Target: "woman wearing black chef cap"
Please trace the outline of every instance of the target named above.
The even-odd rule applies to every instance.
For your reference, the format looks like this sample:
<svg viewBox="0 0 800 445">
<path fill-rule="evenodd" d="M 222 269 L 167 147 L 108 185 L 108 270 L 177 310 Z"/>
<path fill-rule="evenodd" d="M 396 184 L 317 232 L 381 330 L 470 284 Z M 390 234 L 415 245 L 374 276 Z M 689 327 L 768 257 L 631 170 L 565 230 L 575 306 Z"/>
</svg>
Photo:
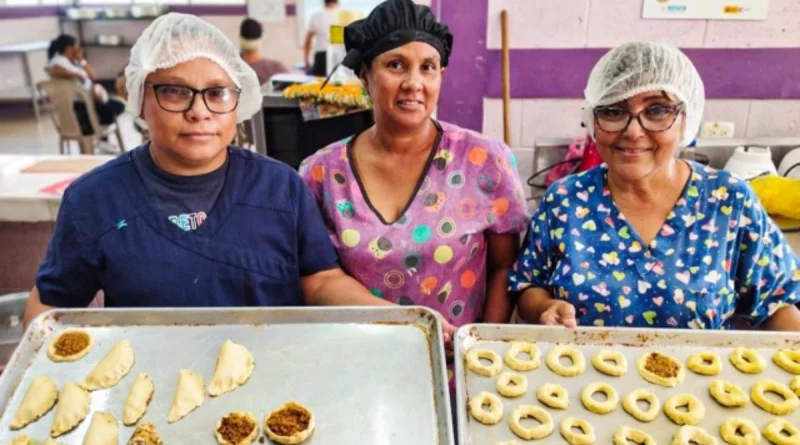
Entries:
<svg viewBox="0 0 800 445">
<path fill-rule="evenodd" d="M 305 161 L 300 170 L 322 211 L 344 269 L 381 298 L 398 304 L 427 306 L 439 311 L 454 327 L 477 321 L 507 323 L 513 306 L 506 291 L 507 273 L 514 261 L 520 233 L 528 225 L 524 197 L 511 150 L 501 142 L 432 118 L 454 41 L 448 27 L 438 22 L 429 8 L 406 0 L 389 0 L 376 7 L 366 19 L 354 22 L 345 29 L 346 56 L 342 64 L 358 73 L 372 100 L 376 125 L 350 138 L 325 148 Z"/>
</svg>

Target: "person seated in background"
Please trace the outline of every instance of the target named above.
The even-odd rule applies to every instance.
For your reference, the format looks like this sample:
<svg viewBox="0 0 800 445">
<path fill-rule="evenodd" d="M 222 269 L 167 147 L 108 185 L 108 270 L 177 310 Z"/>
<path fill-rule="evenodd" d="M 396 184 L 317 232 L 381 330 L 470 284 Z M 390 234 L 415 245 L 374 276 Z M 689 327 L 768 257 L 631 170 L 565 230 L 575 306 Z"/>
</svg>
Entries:
<svg viewBox="0 0 800 445">
<path fill-rule="evenodd" d="M 519 316 L 530 323 L 591 326 L 721 329 L 736 327 L 771 330 L 800 330 L 800 312 L 795 306 L 800 300 L 800 261 L 763 207 L 750 185 L 729 173 L 677 158 L 676 153 L 694 140 L 702 120 L 705 97 L 703 82 L 689 58 L 675 47 L 658 43 L 637 42 L 620 45 L 605 55 L 591 72 L 585 92 L 582 121 L 594 140 L 605 164 L 551 184 L 532 219 L 525 247 L 509 276 L 510 291 L 520 292 Z"/>
<path fill-rule="evenodd" d="M 124 112 L 125 106 L 123 102 L 110 98 L 108 92 L 100 85 L 96 83 L 97 79 L 96 70 L 85 60 L 83 51 L 75 37 L 63 33 L 51 42 L 47 52 L 48 60 L 45 69 L 51 78 L 58 79 L 75 79 L 80 82 L 86 90 L 90 92 L 94 101 L 94 105 L 100 124 L 105 126 L 113 124 L 118 116 Z M 75 102 L 75 110 L 83 135 L 92 134 L 92 129 L 86 105 L 82 102 Z"/>
<path fill-rule="evenodd" d="M 262 43 L 261 38 L 263 33 L 263 29 L 261 23 L 248 17 L 241 23 L 240 30 L 240 39 L 241 55 L 244 60 L 255 72 L 261 85 L 267 84 L 273 75 L 290 72 L 284 64 L 279 61 L 265 58 L 262 53 Z"/>
</svg>

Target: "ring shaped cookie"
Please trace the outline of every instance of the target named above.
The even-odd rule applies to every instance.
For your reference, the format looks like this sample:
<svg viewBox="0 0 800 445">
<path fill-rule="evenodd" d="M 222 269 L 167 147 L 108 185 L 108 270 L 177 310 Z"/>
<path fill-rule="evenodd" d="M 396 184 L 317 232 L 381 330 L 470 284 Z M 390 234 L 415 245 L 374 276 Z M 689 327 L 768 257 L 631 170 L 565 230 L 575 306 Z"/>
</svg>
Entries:
<svg viewBox="0 0 800 445">
<path fill-rule="evenodd" d="M 755 405 L 767 412 L 774 415 L 786 415 L 790 414 L 796 410 L 800 404 L 800 400 L 794 392 L 784 385 L 773 380 L 767 379 L 758 382 L 751 388 L 751 397 Z M 766 398 L 765 393 L 770 392 L 777 394 L 785 400 L 781 402 L 776 403 Z"/>
<path fill-rule="evenodd" d="M 731 445 L 757 445 L 761 439 L 761 433 L 751 420 L 744 418 L 729 418 L 720 426 L 720 436 L 725 442 Z"/>
<path fill-rule="evenodd" d="M 470 412 L 475 419 L 481 423 L 488 425 L 493 425 L 498 423 L 502 417 L 503 413 L 503 405 L 500 399 L 495 395 L 488 392 L 482 391 L 470 400 L 469 404 Z M 484 404 L 489 406 L 488 410 L 483 408 Z"/>
<path fill-rule="evenodd" d="M 542 384 L 537 391 L 537 399 L 544 404 L 551 408 L 564 410 L 568 408 L 569 403 L 567 390 L 562 386 L 555 384 Z"/>
<path fill-rule="evenodd" d="M 717 439 L 702 428 L 695 426 L 685 425 L 680 428 L 673 438 L 671 445 L 718 445 Z"/>
<path fill-rule="evenodd" d="M 675 387 L 684 381 L 685 373 L 685 369 L 681 361 L 674 357 L 656 352 L 650 352 L 641 356 L 637 361 L 637 368 L 641 376 L 647 381 L 654 384 L 666 387 Z"/>
<path fill-rule="evenodd" d="M 734 349 L 730 357 L 730 360 L 734 367 L 741 372 L 748 374 L 757 374 L 763 372 L 766 366 L 766 364 L 764 360 L 755 350 L 742 347 Z"/>
<path fill-rule="evenodd" d="M 766 427 L 763 432 L 764 437 L 770 442 L 776 445 L 795 445 L 800 444 L 800 430 L 787 420 L 782 418 L 774 418 Z"/>
<path fill-rule="evenodd" d="M 541 363 L 541 352 L 534 343 L 526 342 L 513 342 L 504 355 L 504 362 L 512 369 L 518 371 L 530 371 L 539 367 Z M 522 353 L 527 353 L 531 358 L 528 360 L 520 359 L 519 356 Z"/>
<path fill-rule="evenodd" d="M 595 382 L 586 386 L 581 395 L 581 400 L 584 406 L 590 411 L 597 414 L 606 414 L 616 409 L 619 402 L 618 394 L 614 388 L 608 384 L 603 382 Z M 592 398 L 592 395 L 597 392 L 600 392 L 606 395 L 606 400 L 601 402 Z"/>
<path fill-rule="evenodd" d="M 687 362 L 687 368 L 692 371 L 700 375 L 711 376 L 719 374 L 722 370 L 722 361 L 716 353 L 709 351 L 704 351 L 692 355 Z"/>
<path fill-rule="evenodd" d="M 629 440 L 640 445 L 656 445 L 656 443 L 652 437 L 642 430 L 626 426 L 622 426 L 617 431 L 613 437 L 614 445 L 629 445 Z"/>
<path fill-rule="evenodd" d="M 774 363 L 784 370 L 788 372 L 796 375 L 800 374 L 800 351 L 796 350 L 778 350 L 773 357 Z"/>
<path fill-rule="evenodd" d="M 513 432 L 522 439 L 529 440 L 534 440 L 541 439 L 550 435 L 554 428 L 554 424 L 552 418 L 549 413 L 540 407 L 529 405 L 520 405 L 512 411 L 509 421 L 510 426 Z M 520 422 L 525 418 L 533 418 L 542 424 L 529 428 L 523 427 Z"/>
<path fill-rule="evenodd" d="M 624 355 L 618 351 L 604 350 L 593 356 L 592 361 L 593 366 L 600 372 L 607 375 L 618 377 L 623 375 L 627 370 L 627 361 Z M 614 361 L 613 365 L 608 363 L 608 361 Z"/>
<path fill-rule="evenodd" d="M 656 419 L 660 413 L 661 407 L 660 403 L 656 395 L 649 391 L 642 389 L 636 389 L 625 396 L 623 400 L 623 407 L 625 411 L 637 420 L 644 422 L 650 422 Z M 647 401 L 649 403 L 649 407 L 646 412 L 640 409 L 637 402 L 641 400 Z"/>
<path fill-rule="evenodd" d="M 500 375 L 496 383 L 496 388 L 498 393 L 506 397 L 516 397 L 520 396 L 526 392 L 528 385 L 527 378 L 523 375 L 511 372 L 502 372 Z"/>
<path fill-rule="evenodd" d="M 678 425 L 696 425 L 703 420 L 706 411 L 702 402 L 693 395 L 688 393 L 683 393 L 672 396 L 665 401 L 664 411 L 668 418 Z M 685 406 L 689 409 L 687 412 L 680 411 L 678 408 Z"/>
<path fill-rule="evenodd" d="M 729 382 L 722 380 L 713 380 L 709 387 L 709 393 L 721 406 L 729 408 L 746 406 L 748 399 L 748 397 L 744 390 L 738 386 Z"/>
<path fill-rule="evenodd" d="M 799 398 L 800 396 L 800 376 L 795 376 L 790 383 L 790 389 L 795 392 L 795 393 Z"/>
<path fill-rule="evenodd" d="M 466 362 L 468 368 L 477 374 L 488 377 L 495 377 L 502 369 L 502 362 L 498 354 L 493 351 L 485 349 L 472 349 L 466 353 Z M 480 359 L 487 359 L 493 363 L 490 365 L 483 365 L 480 361 Z"/>
<path fill-rule="evenodd" d="M 596 438 L 592 425 L 585 420 L 572 417 L 567 417 L 560 424 L 560 431 L 565 440 L 571 445 L 590 445 L 595 442 Z M 581 433 L 576 433 L 572 428 L 577 428 L 581 430 Z"/>
<path fill-rule="evenodd" d="M 549 353 L 546 360 L 546 363 L 549 369 L 556 374 L 565 377 L 574 377 L 583 374 L 586 368 L 586 363 L 583 354 L 577 349 L 567 346 L 555 346 Z M 562 356 L 566 356 L 572 360 L 573 364 L 570 366 L 563 366 L 559 360 Z"/>
</svg>

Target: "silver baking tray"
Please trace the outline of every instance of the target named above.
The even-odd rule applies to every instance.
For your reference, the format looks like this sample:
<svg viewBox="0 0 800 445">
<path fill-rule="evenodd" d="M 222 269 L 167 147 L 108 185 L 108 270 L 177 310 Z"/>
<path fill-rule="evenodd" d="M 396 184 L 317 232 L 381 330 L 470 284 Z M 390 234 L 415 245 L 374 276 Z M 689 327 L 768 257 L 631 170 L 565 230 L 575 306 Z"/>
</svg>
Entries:
<svg viewBox="0 0 800 445">
<path fill-rule="evenodd" d="M 570 416 L 586 420 L 594 426 L 597 444 L 611 444 L 613 436 L 619 426 L 626 425 L 646 430 L 658 444 L 669 444 L 678 428 L 663 413 L 663 405 L 667 398 L 677 393 L 691 393 L 700 399 L 706 407 L 706 415 L 700 426 L 723 442 L 719 436 L 719 427 L 724 420 L 732 416 L 749 418 L 762 430 L 772 417 L 750 402 L 743 408 L 726 409 L 717 404 L 707 392 L 711 381 L 719 377 L 738 385 L 749 394 L 751 386 L 759 380 L 769 378 L 788 385 L 793 376 L 779 368 L 772 362 L 773 353 L 780 348 L 796 348 L 800 346 L 800 333 L 748 331 L 704 331 L 671 329 L 585 328 L 568 329 L 560 327 L 482 324 L 461 326 L 455 336 L 457 399 L 456 405 L 459 443 L 463 445 L 493 445 L 500 441 L 516 440 L 520 443 L 530 443 L 515 436 L 508 426 L 508 419 L 513 408 L 522 403 L 544 407 L 553 417 L 555 428 L 551 435 L 534 443 L 567 444 L 558 431 L 561 420 Z M 481 425 L 469 414 L 467 406 L 470 397 L 483 390 L 496 394 L 496 378 L 482 377 L 465 368 L 464 359 L 466 352 L 473 347 L 491 349 L 502 357 L 512 340 L 535 341 L 542 353 L 542 365 L 535 370 L 521 373 L 528 378 L 528 391 L 514 400 L 500 396 L 504 406 L 503 419 L 494 426 Z M 693 353 L 707 350 L 715 351 L 723 361 L 723 371 L 717 376 L 701 376 L 687 370 L 684 382 L 676 388 L 665 388 L 646 382 L 636 370 L 636 359 L 646 352 L 657 351 L 672 355 L 685 362 Z M 586 371 L 582 376 L 569 378 L 559 376 L 551 372 L 544 363 L 548 352 L 556 344 L 570 344 L 582 351 L 587 363 Z M 581 405 L 580 394 L 586 385 L 596 381 L 606 381 L 618 391 L 621 406 L 607 415 L 592 414 Z M 656 394 L 662 406 L 662 413 L 651 423 L 639 422 L 625 412 L 621 405 L 622 398 L 635 388 L 644 388 Z M 760 375 L 747 375 L 739 372 L 729 362 L 730 351 L 739 346 L 756 348 L 769 365 Z M 591 358 L 602 349 L 621 350 L 628 362 L 628 371 L 623 377 L 611 377 L 596 371 L 591 363 Z M 563 411 L 546 407 L 536 399 L 536 388 L 545 383 L 556 383 L 565 387 L 569 394 L 569 408 Z M 786 417 L 800 427 L 800 410 Z M 504 371 L 512 370 L 504 364 Z"/>
<path fill-rule="evenodd" d="M 156 391 L 143 421 L 153 422 L 167 445 L 216 444 L 213 433 L 217 420 L 232 410 L 251 410 L 262 422 L 268 411 L 291 399 L 307 405 L 315 414 L 317 427 L 307 444 L 450 445 L 454 443 L 441 330 L 437 316 L 426 308 L 324 308 L 109 309 L 53 310 L 35 319 L 0 379 L 0 444 L 23 432 L 38 441 L 47 438 L 55 410 L 19 432 L 11 432 L 8 427 L 33 377 L 43 374 L 52 377 L 60 387 L 67 381 L 80 382 L 115 343 L 128 338 L 135 350 L 136 362 L 128 375 L 115 387 L 91 393 L 91 413 L 76 429 L 58 440 L 68 445 L 81 445 L 93 412 L 106 409 L 121 420 L 124 403 L 136 375 L 142 371 L 152 376 Z M 201 406 L 182 420 L 170 425 L 166 420 L 181 367 L 201 373 L 207 385 L 213 373 L 220 346 L 227 339 L 243 345 L 255 356 L 256 368 L 247 383 L 233 392 L 214 398 L 207 397 Z M 79 362 L 55 364 L 46 357 L 46 346 L 55 334 L 69 328 L 83 328 L 93 335 L 96 343 L 90 353 Z M 120 442 L 126 443 L 134 428 L 123 427 L 120 420 Z"/>
</svg>

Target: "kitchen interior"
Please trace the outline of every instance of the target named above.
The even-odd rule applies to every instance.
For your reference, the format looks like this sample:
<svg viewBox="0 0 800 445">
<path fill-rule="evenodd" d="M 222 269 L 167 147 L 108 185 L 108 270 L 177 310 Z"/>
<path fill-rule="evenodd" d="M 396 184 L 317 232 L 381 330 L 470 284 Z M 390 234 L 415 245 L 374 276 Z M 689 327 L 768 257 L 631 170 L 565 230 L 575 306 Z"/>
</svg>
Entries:
<svg viewBox="0 0 800 445">
<path fill-rule="evenodd" d="M 477 17 L 466 17 L 463 0 L 419 0 L 450 25 L 455 37 L 455 54 L 463 49 L 467 63 L 446 73 L 436 117 L 484 133 L 506 142 L 512 148 L 532 211 L 539 202 L 548 169 L 569 158 L 570 147 L 586 138 L 580 123 L 581 84 L 602 50 L 628 40 L 660 40 L 687 49 L 706 82 L 707 96 L 705 115 L 697 140 L 680 154 L 687 159 L 731 172 L 746 180 L 769 175 L 794 181 L 792 187 L 773 193 L 790 215 L 773 215 L 795 252 L 800 252 L 800 143 L 800 4 L 797 0 L 766 0 L 765 16 L 754 19 L 680 19 L 642 14 L 648 0 L 574 0 L 558 2 L 507 0 L 476 0 Z M 9 360 L 22 335 L 21 314 L 37 268 L 51 236 L 63 192 L 80 175 L 145 142 L 147 133 L 136 125 L 136 117 L 124 114 L 117 119 L 118 140 L 111 134 L 111 150 L 93 140 L 88 149 L 71 138 L 65 145 L 52 117 L 52 105 L 36 86 L 47 78 L 44 68 L 49 41 L 64 32 L 79 38 L 89 62 L 97 67 L 103 86 L 114 95 L 129 52 L 138 35 L 155 17 L 170 11 L 198 14 L 220 28 L 237 44 L 239 23 L 258 8 L 242 0 L 180 0 L 150 4 L 129 0 L 30 0 L 0 0 L 0 72 L 0 194 L 0 296 L 0 360 L 0 366 Z M 333 69 L 345 55 L 341 27 L 366 15 L 378 0 L 342 1 L 341 21 L 331 31 L 331 43 L 327 49 L 327 73 L 333 76 L 334 99 L 322 105 L 320 94 L 303 87 L 322 80 L 305 73 L 302 46 L 310 15 L 319 10 L 323 0 L 287 0 L 264 21 L 263 53 L 291 68 L 262 85 L 263 109 L 242 127 L 236 143 L 296 167 L 319 148 L 373 125 L 369 104 L 358 100 L 364 93 L 353 71 Z M 538 61 L 554 61 L 554 75 L 543 74 Z M 571 169 L 581 158 L 572 158 Z M 501 20 L 501 10 L 509 11 Z"/>
</svg>

